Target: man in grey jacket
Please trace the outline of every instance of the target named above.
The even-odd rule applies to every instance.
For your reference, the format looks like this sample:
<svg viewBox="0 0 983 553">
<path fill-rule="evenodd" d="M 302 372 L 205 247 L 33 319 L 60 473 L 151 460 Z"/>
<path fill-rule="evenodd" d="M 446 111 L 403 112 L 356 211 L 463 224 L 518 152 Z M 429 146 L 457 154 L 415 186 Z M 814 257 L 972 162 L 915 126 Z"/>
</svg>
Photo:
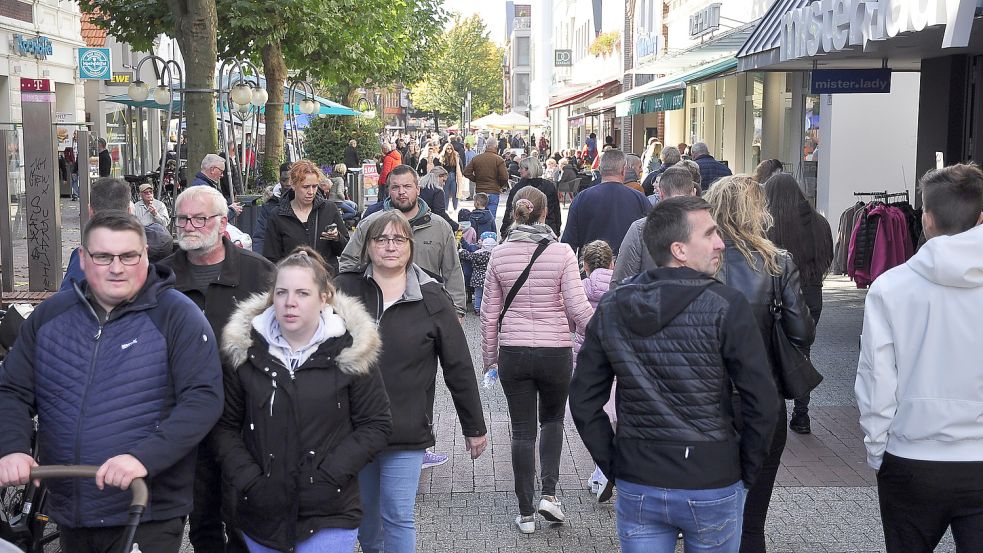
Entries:
<svg viewBox="0 0 983 553">
<path fill-rule="evenodd" d="M 415 246 L 413 263 L 443 280 L 443 285 L 453 301 L 459 316 L 463 317 L 466 303 L 465 286 L 455 236 L 451 227 L 443 218 L 433 215 L 428 205 L 419 198 L 420 189 L 416 170 L 406 165 L 398 165 L 391 172 L 388 179 L 389 197 L 384 203 L 383 211 L 396 209 L 407 219 L 414 231 Z M 341 271 L 355 270 L 360 264 L 359 258 L 369 221 L 373 220 L 376 213 L 363 219 L 353 233 L 339 260 Z"/>
<path fill-rule="evenodd" d="M 634 222 L 629 228 L 620 248 L 611 280 L 611 288 L 615 287 L 623 280 L 656 267 L 655 263 L 642 241 L 642 234 L 647 217 L 642 217 Z M 695 196 L 696 190 L 690 172 L 684 168 L 674 166 L 669 168 L 663 173 L 659 182 L 660 194 L 662 199 L 678 196 Z"/>
</svg>

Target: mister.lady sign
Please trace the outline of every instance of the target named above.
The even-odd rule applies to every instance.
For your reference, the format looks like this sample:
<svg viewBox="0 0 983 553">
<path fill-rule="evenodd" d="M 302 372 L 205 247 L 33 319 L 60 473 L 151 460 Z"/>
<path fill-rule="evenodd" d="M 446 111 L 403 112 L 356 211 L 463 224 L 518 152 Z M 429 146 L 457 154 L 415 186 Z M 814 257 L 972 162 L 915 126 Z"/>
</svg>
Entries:
<svg viewBox="0 0 983 553">
<path fill-rule="evenodd" d="M 780 55 L 782 61 L 836 52 L 852 46 L 864 46 L 867 41 L 891 38 L 901 33 L 921 31 L 928 26 L 945 25 L 942 48 L 967 47 L 978 0 L 818 0 L 809 5 L 789 11 L 783 18 Z"/>
</svg>

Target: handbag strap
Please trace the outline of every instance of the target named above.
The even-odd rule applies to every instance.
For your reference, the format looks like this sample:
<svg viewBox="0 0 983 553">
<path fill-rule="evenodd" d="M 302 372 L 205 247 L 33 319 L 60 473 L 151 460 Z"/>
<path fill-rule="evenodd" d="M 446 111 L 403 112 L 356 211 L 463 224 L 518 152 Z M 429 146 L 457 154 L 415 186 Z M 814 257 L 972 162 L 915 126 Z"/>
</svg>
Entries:
<svg viewBox="0 0 983 553">
<path fill-rule="evenodd" d="M 780 276 L 773 275 L 772 278 L 773 287 L 772 299 L 769 308 L 776 322 L 780 321 L 782 318 L 782 311 L 784 306 L 782 298 L 781 284 L 781 280 Z"/>
<path fill-rule="evenodd" d="M 498 330 L 500 331 L 505 315 L 517 294 L 528 278 L 534 263 L 537 259 L 545 250 L 551 242 L 548 238 L 544 238 L 539 241 L 536 249 L 533 253 L 531 258 L 528 264 L 519 276 L 509 291 L 504 301 L 503 307 L 498 319 Z"/>
</svg>

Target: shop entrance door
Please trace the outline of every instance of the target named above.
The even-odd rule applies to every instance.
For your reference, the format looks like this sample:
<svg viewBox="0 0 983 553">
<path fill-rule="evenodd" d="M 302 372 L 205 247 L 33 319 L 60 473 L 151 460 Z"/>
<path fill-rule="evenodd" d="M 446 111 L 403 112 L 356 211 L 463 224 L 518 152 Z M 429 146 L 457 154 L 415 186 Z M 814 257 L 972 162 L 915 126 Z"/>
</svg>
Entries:
<svg viewBox="0 0 983 553">
<path fill-rule="evenodd" d="M 964 133 L 964 150 L 962 158 L 967 162 L 975 162 L 980 163 L 983 159 L 983 112 L 983 72 L 983 56 L 972 56 L 969 66 L 969 73 L 967 81 L 967 93 L 965 97 L 966 104 L 964 110 L 965 116 Z M 946 160 L 947 165 L 950 160 Z"/>
</svg>

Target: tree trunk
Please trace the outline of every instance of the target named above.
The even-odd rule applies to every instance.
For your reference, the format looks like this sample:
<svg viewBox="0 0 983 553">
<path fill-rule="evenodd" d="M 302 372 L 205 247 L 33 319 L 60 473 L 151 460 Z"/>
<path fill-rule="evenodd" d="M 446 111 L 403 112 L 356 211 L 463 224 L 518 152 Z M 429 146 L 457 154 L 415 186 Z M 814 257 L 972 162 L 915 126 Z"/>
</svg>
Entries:
<svg viewBox="0 0 983 553">
<path fill-rule="evenodd" d="M 287 69 L 281 47 L 279 42 L 265 45 L 262 50 L 263 70 L 265 75 L 268 98 L 265 114 L 266 136 L 266 155 L 267 164 L 278 166 L 284 160 L 284 87 L 287 75 Z"/>
<path fill-rule="evenodd" d="M 175 34 L 184 61 L 185 73 L 185 88 L 193 91 L 185 93 L 184 105 L 188 148 L 188 159 L 189 181 L 199 169 L 205 154 L 218 152 L 215 97 L 213 92 L 208 92 L 216 86 L 214 80 L 217 55 L 217 16 L 215 0 L 168 0 L 175 16 Z"/>
</svg>

